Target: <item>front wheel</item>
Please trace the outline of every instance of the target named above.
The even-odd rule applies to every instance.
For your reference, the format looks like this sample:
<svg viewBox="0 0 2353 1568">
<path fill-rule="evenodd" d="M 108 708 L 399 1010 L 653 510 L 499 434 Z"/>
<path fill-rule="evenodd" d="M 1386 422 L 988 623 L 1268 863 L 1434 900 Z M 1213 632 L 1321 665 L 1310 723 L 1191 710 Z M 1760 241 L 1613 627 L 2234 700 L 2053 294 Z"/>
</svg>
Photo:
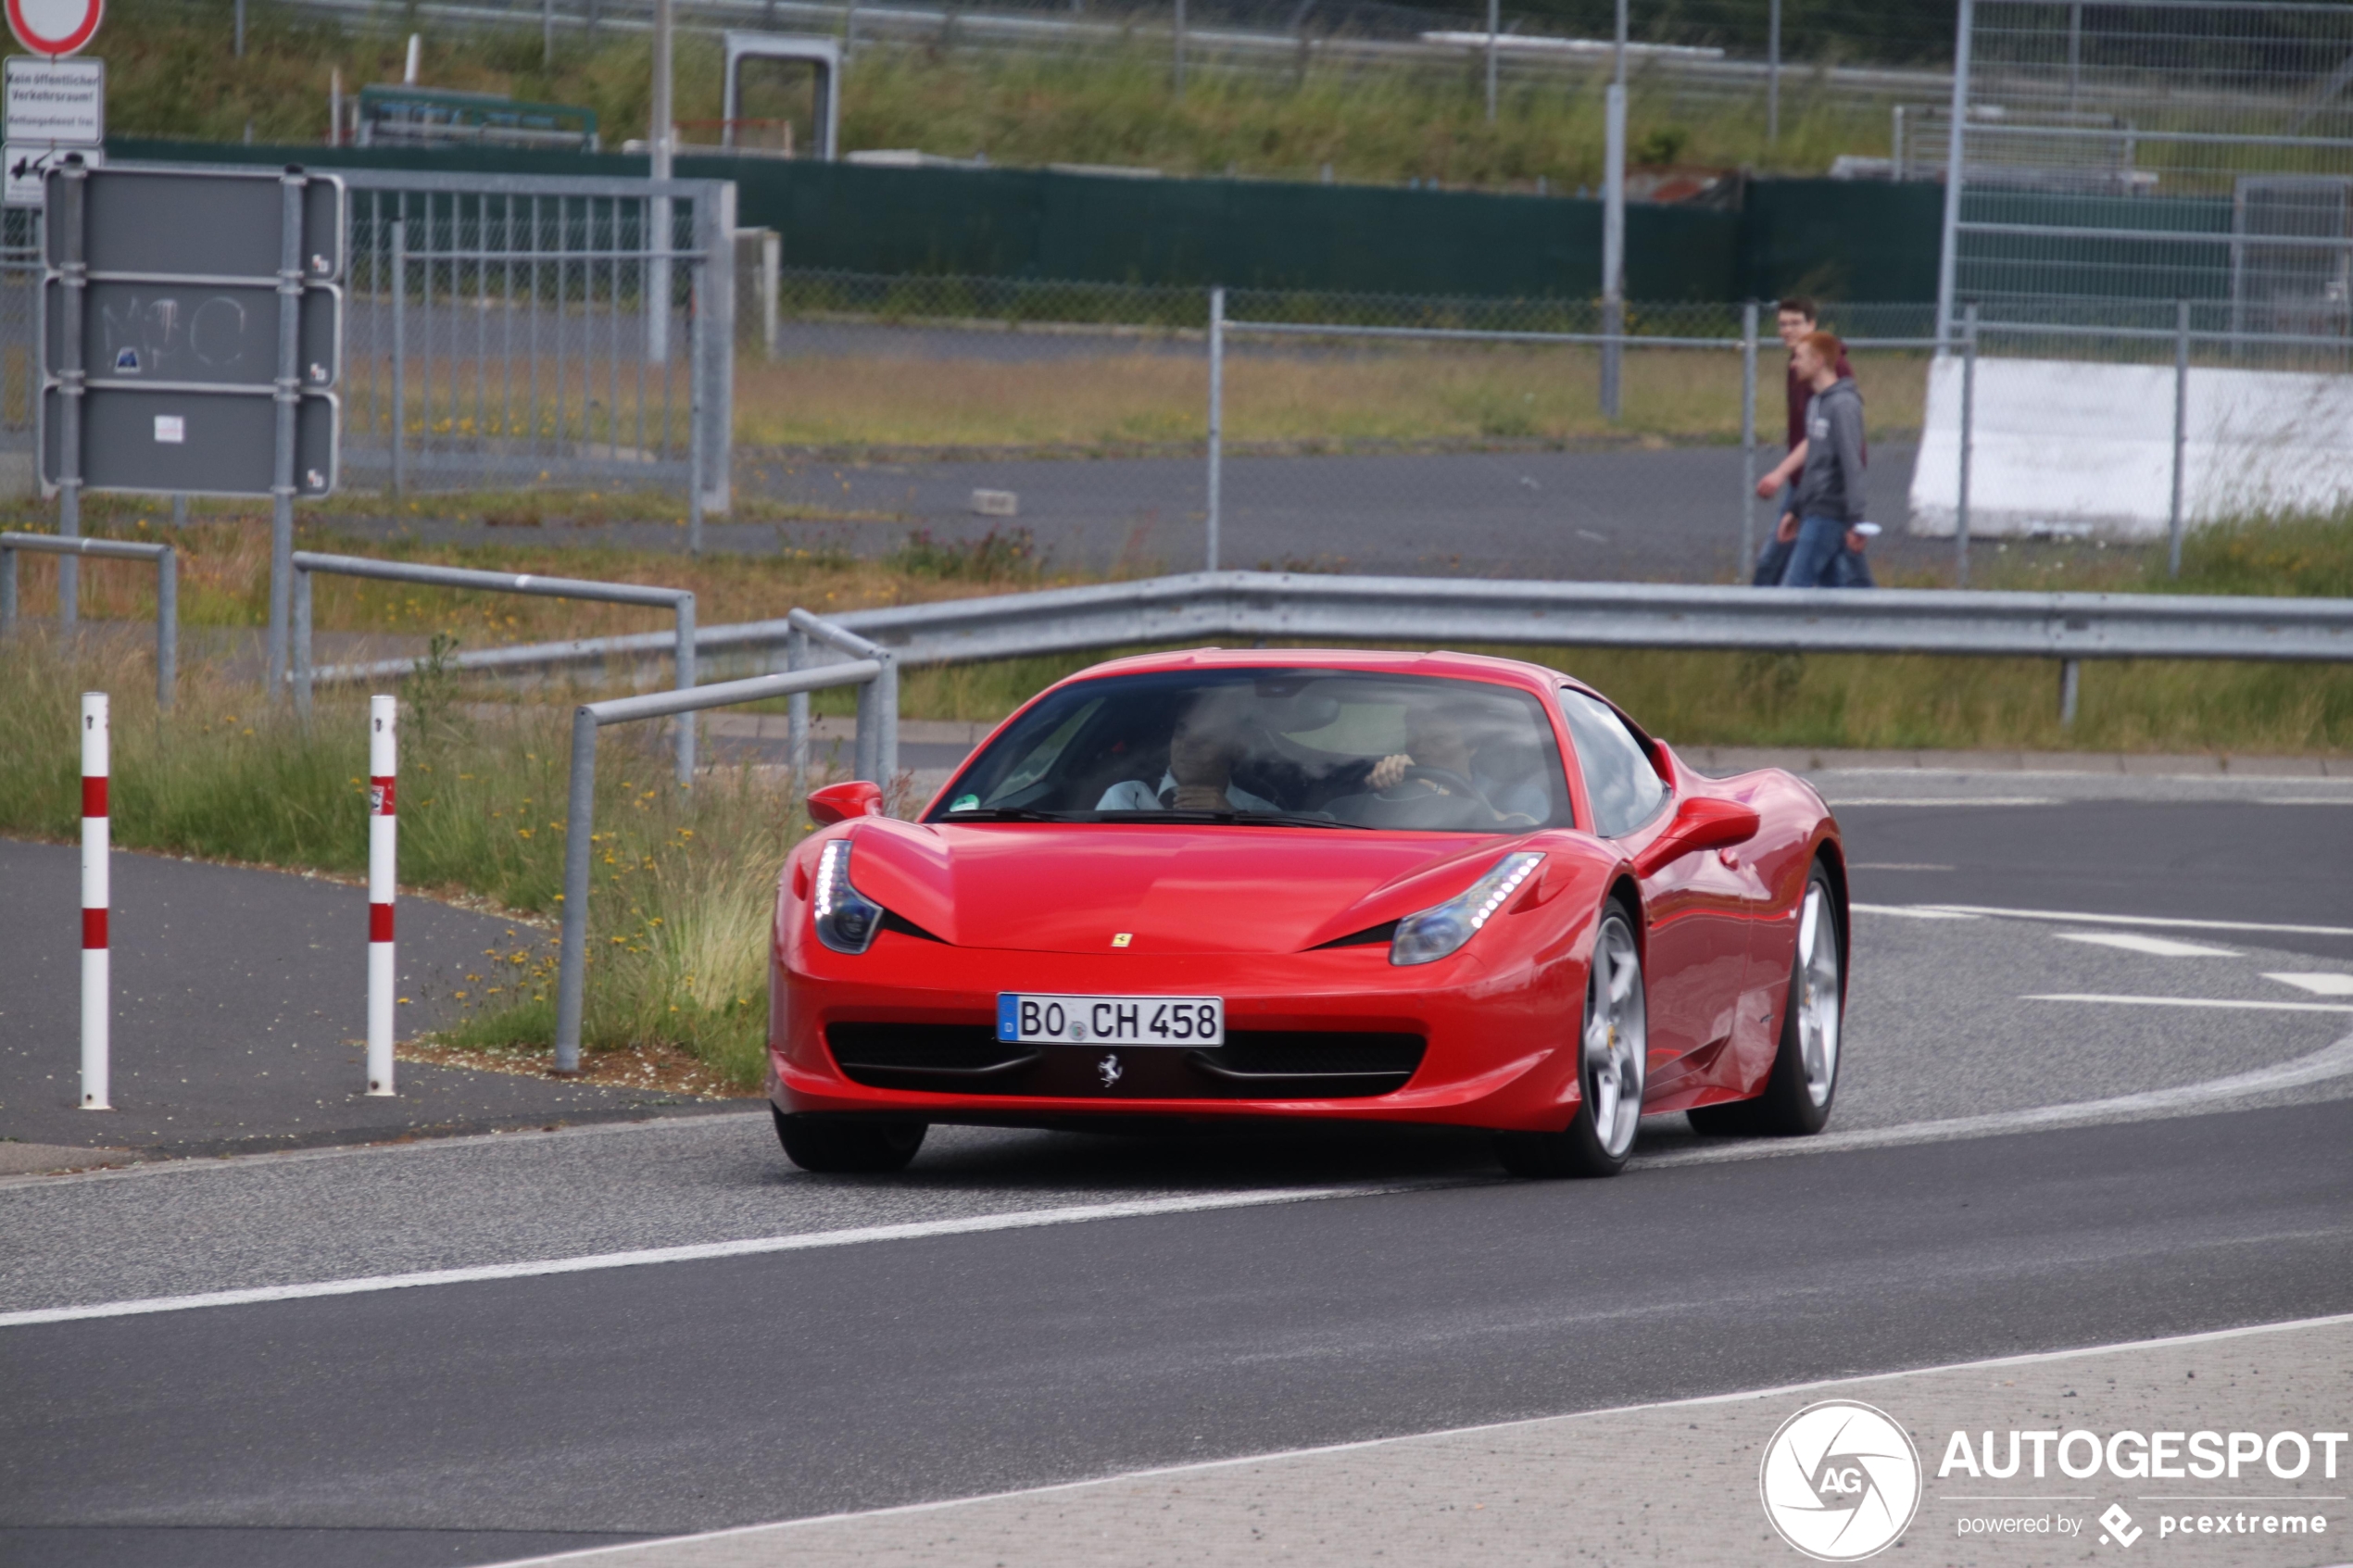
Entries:
<svg viewBox="0 0 2353 1568">
<path fill-rule="evenodd" d="M 1579 1078 L 1581 1104 L 1567 1128 L 1561 1133 L 1506 1133 L 1498 1135 L 1498 1157 L 1509 1174 L 1529 1178 L 1615 1175 L 1624 1168 L 1634 1143 L 1642 1112 L 1647 1057 L 1646 1002 L 1640 956 L 1629 914 L 1622 904 L 1612 902 L 1605 909 L 1595 936 L 1580 1033 Z"/>
<path fill-rule="evenodd" d="M 1764 1092 L 1753 1099 L 1694 1109 L 1688 1114 L 1695 1130 L 1707 1134 L 1811 1135 L 1826 1126 L 1834 1102 L 1843 1050 L 1843 975 L 1838 909 L 1826 870 L 1818 862 L 1812 870 L 1800 911 L 1799 930 L 1778 1049 Z"/>
<path fill-rule="evenodd" d="M 789 1160 L 806 1171 L 833 1173 L 887 1173 L 904 1170 L 918 1150 L 928 1129 L 925 1123 L 786 1113 L 771 1106 L 778 1138 Z"/>
</svg>

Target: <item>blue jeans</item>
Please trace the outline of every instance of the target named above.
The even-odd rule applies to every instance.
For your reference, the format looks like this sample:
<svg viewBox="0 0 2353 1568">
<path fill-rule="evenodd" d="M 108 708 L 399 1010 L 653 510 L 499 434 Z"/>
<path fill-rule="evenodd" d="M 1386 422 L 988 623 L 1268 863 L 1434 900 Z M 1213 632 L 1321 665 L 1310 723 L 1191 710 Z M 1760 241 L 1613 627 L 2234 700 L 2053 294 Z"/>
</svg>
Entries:
<svg viewBox="0 0 2353 1568">
<path fill-rule="evenodd" d="M 1784 587 L 1826 587 L 1848 585 L 1840 580 L 1840 558 L 1846 553 L 1844 537 L 1848 525 L 1842 521 L 1811 515 L 1801 520 L 1797 537 L 1790 549 L 1789 560 L 1779 584 Z"/>
</svg>

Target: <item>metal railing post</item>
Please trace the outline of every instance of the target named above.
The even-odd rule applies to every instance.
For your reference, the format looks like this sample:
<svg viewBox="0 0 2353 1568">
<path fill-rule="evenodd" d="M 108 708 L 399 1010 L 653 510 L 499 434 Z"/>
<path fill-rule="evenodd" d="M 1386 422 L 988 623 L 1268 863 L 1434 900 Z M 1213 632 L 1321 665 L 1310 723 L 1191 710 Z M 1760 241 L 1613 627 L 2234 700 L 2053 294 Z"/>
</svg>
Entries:
<svg viewBox="0 0 2353 1568">
<path fill-rule="evenodd" d="M 392 347 L 392 395 L 391 488 L 396 499 L 404 494 L 406 472 L 406 281 L 408 273 L 407 220 L 404 215 L 392 225 L 391 290 Z"/>
<path fill-rule="evenodd" d="M 858 687 L 852 777 L 882 784 L 878 757 L 880 733 L 876 683 L 869 682 Z"/>
<path fill-rule="evenodd" d="M 1739 570 L 1743 581 L 1753 571 L 1755 556 L 1755 507 L 1756 480 L 1759 306 L 1754 299 L 1744 303 L 1743 313 L 1743 394 L 1742 409 L 1743 493 L 1741 510 Z"/>
<path fill-rule="evenodd" d="M 2171 476 L 2169 519 L 2169 574 L 2178 578 L 2182 569 L 2184 526 L 2183 508 L 2186 435 L 2186 400 L 2189 365 L 2191 305 L 2186 299 L 2177 302 L 2173 423 L 2171 453 Z"/>
<path fill-rule="evenodd" d="M 158 709 L 169 711 L 172 706 L 176 686 L 177 607 L 176 551 L 167 546 L 157 558 L 157 653 Z M 13 597 L 13 577 L 11 573 L 11 594 Z"/>
<path fill-rule="evenodd" d="M 2066 659 L 2061 660 L 2060 674 L 2060 703 L 2059 721 L 2062 728 L 2072 728 L 2077 716 L 2080 681 L 2080 659 Z"/>
<path fill-rule="evenodd" d="M 1962 383 L 1959 416 L 1958 465 L 1956 519 L 1956 554 L 1957 587 L 1967 588 L 1969 581 L 1970 521 L 1969 495 L 1973 451 L 1973 416 L 1974 384 L 1979 342 L 1979 307 L 1971 301 L 1964 310 Z"/>
<path fill-rule="evenodd" d="M 277 282 L 279 343 L 274 380 L 275 446 L 271 485 L 272 508 L 268 680 L 272 700 L 281 700 L 289 668 L 297 426 L 300 399 L 300 307 L 304 286 L 302 235 L 306 178 L 291 169 L 282 175 L 281 251 Z"/>
<path fill-rule="evenodd" d="M 877 714 L 876 765 L 877 782 L 887 792 L 892 788 L 899 770 L 900 668 L 897 654 L 885 649 L 878 660 L 881 670 L 871 684 Z"/>
<path fill-rule="evenodd" d="M 696 600 L 693 593 L 681 594 L 676 604 L 676 642 L 674 655 L 674 688 L 681 691 L 691 690 L 697 683 Z M 691 785 L 696 766 L 696 721 L 692 714 L 680 715 L 679 727 L 675 739 L 677 780 L 682 786 Z"/>
<path fill-rule="evenodd" d="M 703 541 L 708 401 L 704 385 L 710 326 L 706 283 L 709 268 L 688 262 L 687 282 L 690 301 L 688 390 L 689 430 L 687 546 L 690 558 L 700 558 Z"/>
<path fill-rule="evenodd" d="M 313 644 L 312 577 L 308 569 L 296 565 L 293 569 L 291 676 L 296 716 L 307 724 L 312 711 L 314 652 Z"/>
<path fill-rule="evenodd" d="M 810 765 L 810 695 L 806 692 L 797 692 L 788 696 L 787 738 L 788 762 L 793 771 L 796 788 L 804 788 Z M 807 666 L 809 653 L 809 638 L 805 633 L 795 628 L 786 637 L 786 671 L 795 673 Z"/>
<path fill-rule="evenodd" d="M 13 547 L 0 544 L 0 637 L 13 636 L 19 613 L 19 576 L 17 552 Z"/>
<path fill-rule="evenodd" d="M 574 709 L 567 802 L 563 900 L 560 935 L 558 1002 L 552 1073 L 560 1077 L 579 1076 L 592 836 L 594 778 L 598 723 L 588 705 Z"/>
<path fill-rule="evenodd" d="M 60 351 L 58 416 L 58 467 L 59 535 L 77 539 L 81 533 L 81 492 L 82 482 L 82 404 L 86 376 L 82 351 L 88 276 L 83 238 L 88 171 L 79 157 L 69 157 L 60 169 L 59 208 L 53 220 L 61 256 L 59 267 Z M 79 561 L 70 555 L 58 561 L 58 624 L 69 630 L 78 623 Z"/>
<path fill-rule="evenodd" d="M 1222 286 L 1210 290 L 1208 345 L 1209 355 L 1208 435 L 1206 483 L 1205 570 L 1219 570 L 1221 548 L 1222 464 L 1222 409 L 1226 293 Z"/>
</svg>

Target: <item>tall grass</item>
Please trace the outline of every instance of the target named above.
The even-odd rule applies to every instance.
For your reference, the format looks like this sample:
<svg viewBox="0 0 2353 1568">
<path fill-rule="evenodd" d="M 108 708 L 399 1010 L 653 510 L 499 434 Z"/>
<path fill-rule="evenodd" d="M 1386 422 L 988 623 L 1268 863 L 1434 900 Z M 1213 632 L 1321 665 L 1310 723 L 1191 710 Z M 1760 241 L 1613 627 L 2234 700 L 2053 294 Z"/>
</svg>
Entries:
<svg viewBox="0 0 2353 1568">
<path fill-rule="evenodd" d="M 173 712 L 156 710 L 150 664 L 133 643 L 94 633 L 69 651 L 33 636 L 18 639 L 0 659 L 0 833 L 63 840 L 78 828 L 78 694 L 103 689 L 112 694 L 114 842 L 120 847 L 358 876 L 366 870 L 366 706 L 358 695 L 322 694 L 308 727 L 204 665 L 187 672 Z M 708 772 L 690 792 L 676 788 L 659 734 L 645 725 L 608 732 L 601 746 L 584 1040 L 592 1049 L 656 1042 L 681 1046 L 744 1085 L 757 1081 L 766 1019 L 766 929 L 776 867 L 808 824 L 795 796 L 749 769 Z M 477 896 L 524 917 L 551 918 L 560 909 L 568 733 L 561 707 L 522 708 L 488 721 L 460 704 L 446 681 L 407 683 L 399 803 L 401 882 L 411 889 Z M 546 1046 L 552 1040 L 552 947 L 537 940 L 493 956 L 455 984 L 467 1016 L 454 1033 L 465 1042 Z"/>
</svg>

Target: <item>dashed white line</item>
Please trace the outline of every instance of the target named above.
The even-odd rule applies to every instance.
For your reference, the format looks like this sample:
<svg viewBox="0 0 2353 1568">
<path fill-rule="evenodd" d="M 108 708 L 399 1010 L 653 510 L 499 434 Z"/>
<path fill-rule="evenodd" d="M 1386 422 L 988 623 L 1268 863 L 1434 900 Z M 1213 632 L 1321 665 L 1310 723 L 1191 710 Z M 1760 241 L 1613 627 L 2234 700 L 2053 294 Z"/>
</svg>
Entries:
<svg viewBox="0 0 2353 1568">
<path fill-rule="evenodd" d="M 2353 997 L 2353 974 L 2323 972 L 2266 972 L 2265 978 L 2284 983 L 2316 995 Z"/>
<path fill-rule="evenodd" d="M 2339 1004 L 2231 998 L 2212 998 L 2098 994 L 2038 994 L 2022 997 L 2021 1000 L 2140 1006 L 2154 1006 L 2207 1009 L 2341 1013 L 2353 1013 L 2353 1003 Z"/>
<path fill-rule="evenodd" d="M 2173 939 L 2130 933 L 2058 933 L 2058 939 L 2109 947 L 2159 957 L 2211 957 L 2234 958 L 2243 956 L 2235 950 Z"/>
<path fill-rule="evenodd" d="M 1833 809 L 1898 807 L 1944 808 L 1983 807 L 2037 807 L 2061 804 L 2057 797 L 2032 796 L 1960 796 L 1957 797 L 1850 797 L 1832 798 L 1827 802 Z"/>
<path fill-rule="evenodd" d="M 2323 935 L 2353 937 L 2353 927 L 2310 924 L 2263 922 L 2172 917 L 2137 916 L 1942 903 L 1905 906 L 1888 906 L 1856 903 L 1850 907 L 1860 911 L 1936 918 L 1941 915 L 1980 916 L 2077 924 L 2109 924 L 2159 928 Z"/>
</svg>

